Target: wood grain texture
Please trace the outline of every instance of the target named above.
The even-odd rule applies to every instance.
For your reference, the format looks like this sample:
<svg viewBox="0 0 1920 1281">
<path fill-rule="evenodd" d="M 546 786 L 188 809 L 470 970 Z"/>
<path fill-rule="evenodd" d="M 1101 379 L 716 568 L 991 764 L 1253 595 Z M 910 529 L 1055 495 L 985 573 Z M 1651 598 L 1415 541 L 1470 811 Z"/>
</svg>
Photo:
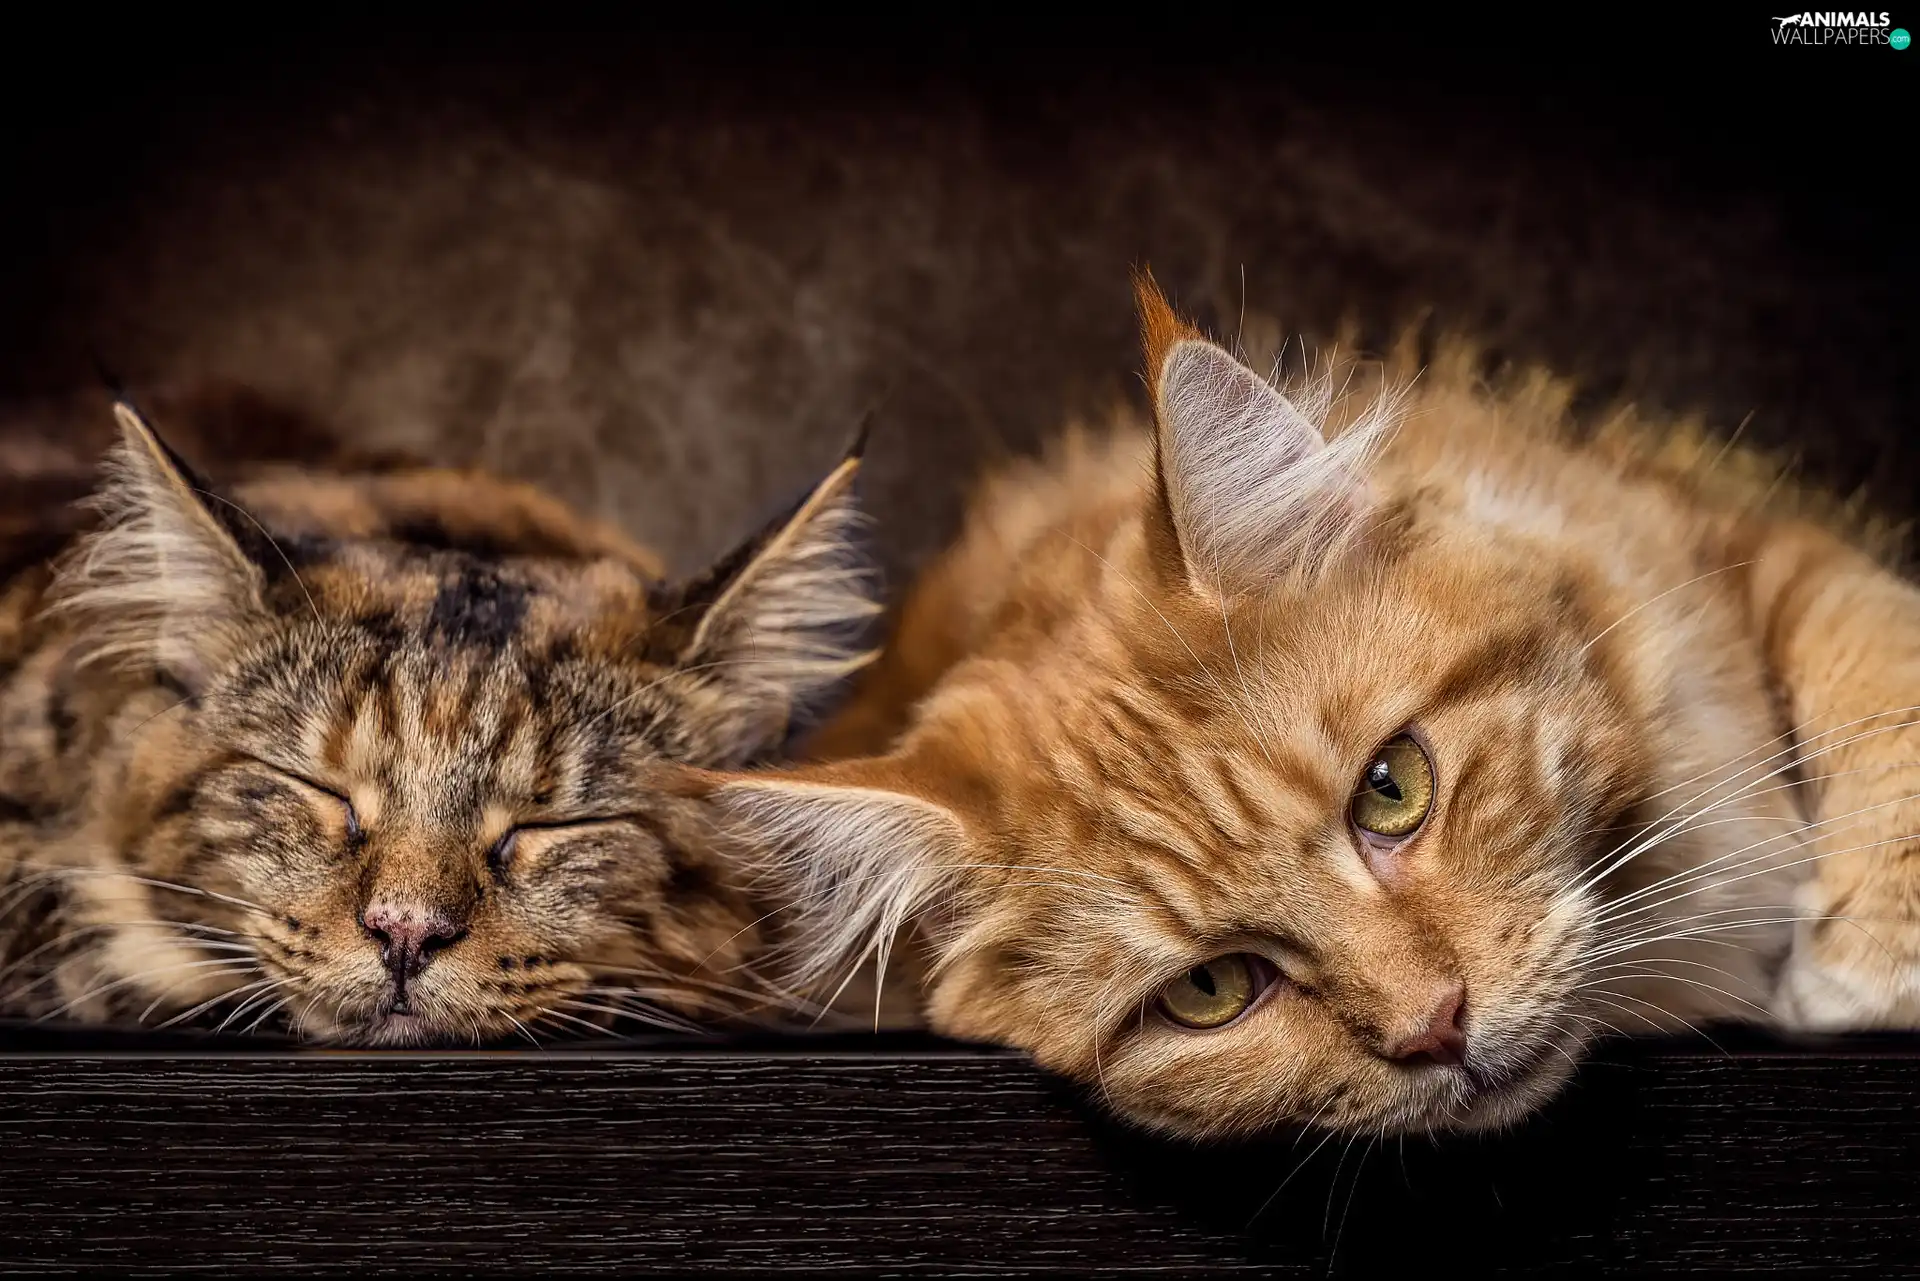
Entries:
<svg viewBox="0 0 1920 1281">
<path fill-rule="evenodd" d="M 15 1035 L 0 1044 L 0 1271 L 86 1269 L 181 1275 L 283 1267 L 312 1272 L 737 1271 L 1369 1272 L 1386 1267 L 1495 1272 L 1767 1269 L 1888 1274 L 1920 1271 L 1911 1207 L 1920 1191 L 1920 1047 L 1905 1041 L 1788 1045 L 1749 1042 L 1725 1051 L 1626 1045 L 1610 1048 L 1559 1106 L 1514 1136 L 1440 1144 L 1291 1137 L 1211 1150 L 1176 1147 L 1122 1131 L 1015 1055 L 930 1042 L 809 1040 L 789 1045 L 632 1045 L 613 1050 L 402 1055 L 162 1047 L 149 1051 Z"/>
</svg>

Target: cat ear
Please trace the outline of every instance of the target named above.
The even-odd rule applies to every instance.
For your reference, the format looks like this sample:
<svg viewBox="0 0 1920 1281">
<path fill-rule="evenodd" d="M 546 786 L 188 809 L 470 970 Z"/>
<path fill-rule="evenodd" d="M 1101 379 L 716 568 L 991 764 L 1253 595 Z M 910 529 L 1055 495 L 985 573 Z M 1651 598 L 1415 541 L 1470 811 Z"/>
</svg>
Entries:
<svg viewBox="0 0 1920 1281">
<path fill-rule="evenodd" d="M 1385 422 L 1364 421 L 1330 444 L 1320 428 L 1327 409 L 1324 396 L 1302 407 L 1175 314 L 1148 273 L 1142 272 L 1135 281 L 1156 420 L 1156 461 L 1163 514 L 1180 564 L 1195 587 L 1223 596 L 1256 588 L 1337 550 L 1363 523 L 1370 503 L 1361 469 Z"/>
<path fill-rule="evenodd" d="M 791 980 L 805 990 L 834 989 L 872 956 L 883 975 L 890 950 L 901 931 L 942 898 L 955 881 L 970 839 L 956 810 L 916 782 L 911 765 L 899 758 L 881 757 L 782 771 L 706 775 L 708 799 L 743 837 L 771 898 L 788 905 L 780 919 Z"/>
<path fill-rule="evenodd" d="M 62 567 L 55 607 L 85 618 L 81 633 L 87 659 L 105 659 L 157 671 L 197 694 L 243 624 L 262 616 L 263 569 L 242 548 L 234 527 L 241 514 L 223 501 L 130 404 L 120 400 L 113 409 L 122 436 L 107 460 L 105 480 L 92 502 L 102 516 L 101 525 L 77 545 Z"/>
<path fill-rule="evenodd" d="M 772 749 L 820 714 L 847 678 L 874 658 L 872 628 L 881 610 L 878 575 L 859 536 L 864 522 L 853 493 L 866 437 L 864 431 L 840 463 L 795 505 L 682 590 L 675 613 L 693 632 L 675 656 L 683 670 L 700 669 L 724 695 L 738 724 L 736 755 L 740 761 Z"/>
</svg>

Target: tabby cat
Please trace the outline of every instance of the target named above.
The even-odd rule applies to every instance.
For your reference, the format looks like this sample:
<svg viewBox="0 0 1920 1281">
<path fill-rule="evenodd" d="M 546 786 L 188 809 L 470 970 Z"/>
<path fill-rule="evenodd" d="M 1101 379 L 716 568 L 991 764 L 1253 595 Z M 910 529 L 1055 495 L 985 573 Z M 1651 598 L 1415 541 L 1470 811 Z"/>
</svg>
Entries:
<svg viewBox="0 0 1920 1281">
<path fill-rule="evenodd" d="M 1566 385 L 1534 373 L 1491 388 L 1469 349 L 1445 343 L 1416 379 L 1412 351 L 1286 393 L 1202 336 L 1144 280 L 1140 293 L 1153 424 L 1070 435 L 1054 456 L 993 478 L 961 537 L 908 599 L 889 653 L 815 750 L 837 759 L 765 775 L 707 774 L 701 786 L 758 841 L 795 904 L 794 973 L 829 988 L 857 961 L 911 945 L 927 1019 L 938 1032 L 1025 1048 L 1144 1125 L 1187 1136 L 1237 1135 L 1291 1122 L 1370 1132 L 1504 1126 L 1553 1094 L 1597 1035 L 1739 1018 L 1816 1029 L 1920 1025 L 1920 593 L 1881 566 L 1832 505 L 1795 493 L 1754 456 L 1626 411 L 1591 431 L 1574 428 Z"/>
<path fill-rule="evenodd" d="M 699 806 L 661 786 L 676 762 L 734 769 L 769 755 L 862 661 L 875 590 L 855 541 L 857 448 L 794 509 L 703 576 L 670 588 L 651 554 L 526 486 L 478 473 L 400 466 L 360 472 L 266 469 L 223 492 L 196 474 L 129 405 L 118 405 L 121 433 L 91 526 L 52 568 L 42 558 L 13 574 L 0 601 L 0 1015 L 145 1025 L 283 1029 L 337 1043 L 394 1046 L 480 1041 L 735 1014 L 783 1004 L 751 966 L 772 935 Z"/>
</svg>

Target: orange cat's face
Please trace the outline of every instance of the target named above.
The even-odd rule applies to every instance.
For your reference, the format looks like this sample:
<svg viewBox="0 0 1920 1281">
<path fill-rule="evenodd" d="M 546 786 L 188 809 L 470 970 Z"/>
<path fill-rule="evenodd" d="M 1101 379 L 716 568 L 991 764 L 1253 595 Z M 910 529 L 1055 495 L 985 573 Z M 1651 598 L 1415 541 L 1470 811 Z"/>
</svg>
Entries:
<svg viewBox="0 0 1920 1281">
<path fill-rule="evenodd" d="M 914 923 L 931 952 L 926 1009 L 938 1032 L 1020 1046 L 1153 1127 L 1197 1137 L 1305 1122 L 1368 1132 L 1495 1126 L 1514 1120 L 1563 1082 L 1604 1010 L 1584 995 L 1603 935 L 1596 874 L 1653 788 L 1639 672 L 1597 633 L 1594 587 L 1574 571 L 1495 543 L 1443 505 L 1364 473 L 1367 421 L 1327 445 L 1305 420 L 1281 422 L 1286 402 L 1224 353 L 1149 313 L 1149 355 L 1159 373 L 1157 479 L 1137 516 L 1032 548 L 1020 570 L 1042 598 L 1078 597 L 1071 612 L 1003 611 L 998 639 L 947 673 L 892 754 L 772 776 L 716 778 L 717 800 L 783 856 L 799 906 L 806 961 L 824 971 Z M 1072 590 L 1038 591 L 1038 576 L 1073 574 Z"/>
<path fill-rule="evenodd" d="M 1503 1124 L 1521 1114 L 1565 1079 L 1599 1009 L 1577 999 L 1598 897 L 1573 888 L 1620 836 L 1618 798 L 1640 790 L 1633 735 L 1603 671 L 1579 658 L 1580 616 L 1527 618 L 1519 602 L 1539 597 L 1523 566 L 1437 577 L 1408 560 L 1361 563 L 1304 591 L 1219 612 L 1164 598 L 1086 626 L 1079 650 L 1113 660 L 1065 671 L 985 663 L 957 672 L 930 708 L 907 756 L 808 770 L 806 778 L 731 792 L 743 812 L 778 829 L 795 803 L 829 807 L 828 831 L 878 822 L 892 845 L 887 863 L 860 872 L 822 870 L 807 891 L 883 895 L 905 876 L 931 906 L 922 919 L 940 963 L 927 997 L 934 1027 L 949 1035 L 1021 1045 L 1050 1067 L 1091 1083 L 1133 1118 L 1187 1135 L 1242 1130 L 1290 1120 L 1374 1130 Z M 1444 535 L 1408 540 L 1407 558 L 1446 554 Z"/>
<path fill-rule="evenodd" d="M 1133 1116 L 1185 1133 L 1242 1130 L 1285 1119 L 1364 1129 L 1497 1124 L 1517 1116 L 1565 1078 L 1590 1025 L 1573 989 L 1593 940 L 1592 898 L 1569 890 L 1620 835 L 1616 798 L 1636 793 L 1635 740 L 1603 674 L 1577 660 L 1578 617 L 1525 619 L 1503 573 L 1438 579 L 1411 566 L 1376 563 L 1303 592 L 1210 617 L 1198 608 L 1114 620 L 1132 672 L 1074 693 L 1042 682 L 973 690 L 984 715 L 948 710 L 952 733 L 928 742 L 924 777 L 1001 777 L 988 822 L 967 824 L 954 861 L 1006 865 L 966 870 L 954 884 L 955 917 L 929 916 L 944 961 L 929 1002 L 942 1030 L 1030 1047 L 1045 1063 L 1094 1083 Z M 1000 706 L 1045 699 L 1056 721 L 1046 727 Z M 972 741 L 988 747 L 997 775 L 966 759 Z M 1409 544 L 1410 555 L 1445 552 L 1438 537 Z"/>
</svg>

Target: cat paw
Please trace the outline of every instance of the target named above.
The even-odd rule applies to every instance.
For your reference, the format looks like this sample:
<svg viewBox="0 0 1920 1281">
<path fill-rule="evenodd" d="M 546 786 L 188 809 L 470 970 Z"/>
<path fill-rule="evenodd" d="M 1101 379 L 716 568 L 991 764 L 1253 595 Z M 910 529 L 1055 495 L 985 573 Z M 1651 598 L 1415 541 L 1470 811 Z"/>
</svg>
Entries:
<svg viewBox="0 0 1920 1281">
<path fill-rule="evenodd" d="M 1849 921 L 1828 919 L 1803 924 L 1777 984 L 1771 1010 L 1777 1023 L 1785 1029 L 1822 1032 L 1879 1029 L 1920 1029 L 1920 926 L 1906 922 L 1882 924 L 1872 928 Z"/>
</svg>

